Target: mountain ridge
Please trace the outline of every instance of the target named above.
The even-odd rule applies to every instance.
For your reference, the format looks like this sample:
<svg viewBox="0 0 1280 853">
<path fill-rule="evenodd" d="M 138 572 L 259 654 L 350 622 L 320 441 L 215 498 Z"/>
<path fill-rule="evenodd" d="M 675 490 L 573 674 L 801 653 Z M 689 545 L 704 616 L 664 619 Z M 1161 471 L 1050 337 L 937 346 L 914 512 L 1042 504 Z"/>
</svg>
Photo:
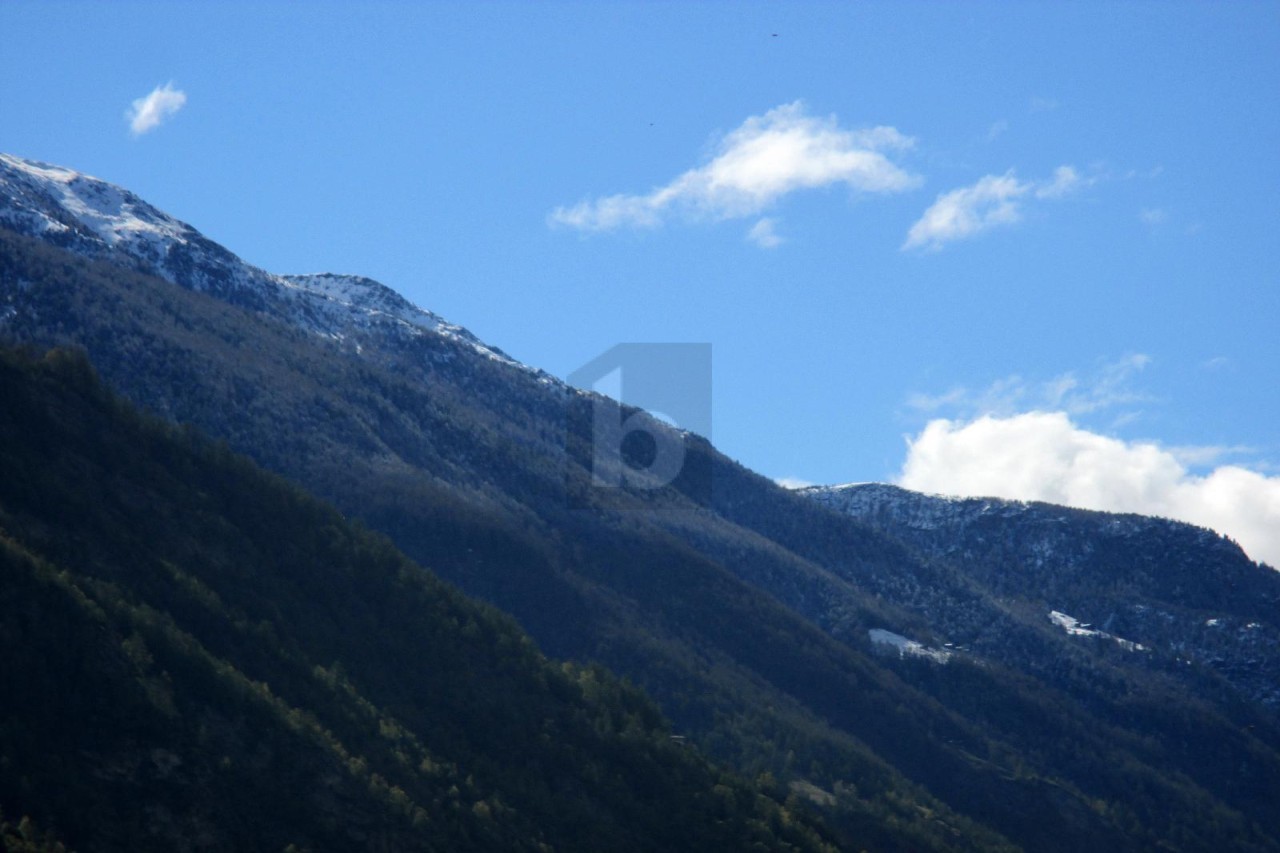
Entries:
<svg viewBox="0 0 1280 853">
<path fill-rule="evenodd" d="M 1280 709 L 1280 635 L 1270 621 L 1280 609 L 1280 576 L 1267 565 L 1251 560 L 1238 544 L 1213 530 L 1173 519 L 1072 508 L 1047 503 L 928 495 L 885 484 L 853 484 L 835 487 L 809 487 L 799 493 L 903 539 L 930 556 L 961 563 L 967 574 L 986 578 L 988 585 L 1008 594 L 1040 599 L 1056 623 L 1078 636 L 1090 635 L 1076 621 L 1098 624 L 1101 632 L 1140 630 L 1149 644 L 1177 650 L 1183 659 L 1215 668 L 1271 709 Z M 1107 581 L 1118 574 L 1120 560 L 1128 563 L 1124 595 L 1107 592 Z M 1154 558 L 1149 554 L 1155 544 L 1168 556 Z M 1206 611 L 1203 603 L 1213 600 L 1219 609 Z M 1147 603 L 1126 606 L 1126 597 Z"/>
<path fill-rule="evenodd" d="M 902 506 L 911 505 L 923 514 L 921 518 L 907 523 L 920 528 L 927 525 L 927 516 L 938 518 L 944 515 L 943 507 L 962 507 L 972 512 L 986 513 L 995 512 L 1011 517 L 1033 507 L 1054 508 L 1106 517 L 1113 525 L 1142 523 L 1194 530 L 1204 542 L 1214 541 L 1235 552 L 1249 561 L 1274 570 L 1273 566 L 1250 558 L 1240 545 L 1225 534 L 1202 525 L 1173 518 L 1129 512 L 1106 511 L 1036 500 L 1024 500 L 977 495 L 960 496 L 916 491 L 890 483 L 878 482 L 858 482 L 836 485 L 815 485 L 796 488 L 795 492 L 811 497 L 856 516 L 866 515 L 876 506 L 883 507 L 893 503 L 896 496 Z"/>
<path fill-rule="evenodd" d="M 721 456 L 704 438 L 682 434 L 690 472 L 713 482 L 709 501 L 678 480 L 662 490 L 617 490 L 605 501 L 571 502 L 569 485 L 590 481 L 590 407 L 602 399 L 574 393 L 444 335 L 368 336 L 363 352 L 321 336 L 227 289 L 201 291 L 143 274 L 118 252 L 74 256 L 39 236 L 0 229 L 0 335 L 36 346 L 81 345 L 113 388 L 172 421 L 191 422 L 390 536 L 405 552 L 459 587 L 508 611 L 554 656 L 603 662 L 649 691 L 692 742 L 751 775 L 767 770 L 790 783 L 815 786 L 837 801 L 832 814 L 856 838 L 885 832 L 885 814 L 917 834 L 908 847 L 963 848 L 989 827 L 1028 849 L 1149 849 L 1159 841 L 1194 847 L 1226 843 L 1273 850 L 1280 842 L 1265 830 L 1280 801 L 1280 733 L 1274 715 L 1211 670 L 1180 665 L 1167 648 L 1142 658 L 1063 632 L 1036 600 L 1010 596 L 971 565 L 791 492 Z M 880 631 L 934 648 L 957 641 L 969 648 L 947 661 L 881 654 Z M 1053 608 L 1091 622 L 1090 615 L 1059 601 Z M 903 843 L 890 832 L 881 844 Z"/>
<path fill-rule="evenodd" d="M 129 257 L 139 271 L 154 274 L 189 289 L 215 292 L 234 304 L 242 304 L 289 322 L 305 331 L 340 342 L 354 337 L 353 346 L 360 348 L 359 338 L 373 333 L 414 335 L 418 329 L 462 342 L 488 357 L 551 378 L 480 341 L 469 331 L 409 302 L 392 288 L 364 276 L 327 273 L 297 275 L 273 274 L 246 262 L 204 236 L 197 229 L 162 212 L 129 191 L 102 180 L 62 167 L 0 153 L 1 223 L 10 228 L 61 245 L 87 257 L 102 257 L 106 248 Z"/>
</svg>

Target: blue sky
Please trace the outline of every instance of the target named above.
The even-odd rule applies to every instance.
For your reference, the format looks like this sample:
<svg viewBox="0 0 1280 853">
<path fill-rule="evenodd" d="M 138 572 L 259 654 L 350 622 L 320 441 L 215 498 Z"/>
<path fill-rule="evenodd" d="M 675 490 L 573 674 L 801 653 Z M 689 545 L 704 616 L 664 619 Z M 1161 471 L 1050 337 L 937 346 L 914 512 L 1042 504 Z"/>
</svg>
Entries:
<svg viewBox="0 0 1280 853">
<path fill-rule="evenodd" d="M 730 455 L 769 476 L 809 482 L 896 480 L 931 491 L 1001 494 L 1184 517 L 1221 528 L 1276 564 L 1280 552 L 1280 350 L 1280 4 L 924 4 L 114 4 L 0 2 L 0 150 L 77 169 L 125 186 L 271 272 L 350 272 L 371 275 L 525 361 L 563 377 L 620 341 L 709 341 L 714 352 L 714 442 Z"/>
</svg>

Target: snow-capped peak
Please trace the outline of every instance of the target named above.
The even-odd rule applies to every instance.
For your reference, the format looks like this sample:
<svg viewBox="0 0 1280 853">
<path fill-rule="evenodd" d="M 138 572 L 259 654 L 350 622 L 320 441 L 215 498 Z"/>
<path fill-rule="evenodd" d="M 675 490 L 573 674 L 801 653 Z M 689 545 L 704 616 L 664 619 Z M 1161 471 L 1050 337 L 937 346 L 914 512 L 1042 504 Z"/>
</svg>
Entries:
<svg viewBox="0 0 1280 853">
<path fill-rule="evenodd" d="M 247 263 L 185 223 L 169 216 L 125 189 L 70 169 L 0 153 L 0 226 L 39 238 L 89 257 L 105 258 L 275 318 L 322 338 L 349 343 L 357 353 L 374 340 L 391 341 L 432 334 L 457 342 L 489 358 L 550 378 L 480 341 L 468 331 L 414 305 L 392 289 L 371 279 L 347 274 L 276 275 Z"/>
<path fill-rule="evenodd" d="M 77 230 L 97 238 L 109 246 L 142 240 L 185 239 L 194 229 L 154 208 L 132 193 L 108 183 L 63 167 L 0 153 L 0 178 L 10 198 L 3 210 L 5 224 L 21 224 L 28 230 L 44 233 Z"/>
</svg>

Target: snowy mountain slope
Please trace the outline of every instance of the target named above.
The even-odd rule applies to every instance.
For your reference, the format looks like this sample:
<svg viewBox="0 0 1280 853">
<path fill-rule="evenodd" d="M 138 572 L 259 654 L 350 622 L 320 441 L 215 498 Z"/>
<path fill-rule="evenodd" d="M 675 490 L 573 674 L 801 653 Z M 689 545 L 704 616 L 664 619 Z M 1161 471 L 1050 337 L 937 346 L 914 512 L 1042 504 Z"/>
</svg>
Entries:
<svg viewBox="0 0 1280 853">
<path fill-rule="evenodd" d="M 1237 544 L 1213 531 L 1168 519 L 1080 510 L 1055 505 L 988 498 L 953 498 L 915 493 L 886 483 L 804 488 L 799 493 L 895 536 L 930 557 L 948 561 L 1002 597 L 1031 603 L 1073 637 L 1122 638 L 1135 648 L 1156 649 L 1184 665 L 1209 667 L 1250 697 L 1276 710 L 1280 703 L 1280 574 L 1250 560 Z"/>
<path fill-rule="evenodd" d="M 545 376 L 480 341 L 468 331 L 412 304 L 386 285 L 364 277 L 343 275 L 276 275 L 253 266 L 202 235 L 199 231 L 159 210 L 127 190 L 66 168 L 0 153 L 0 226 L 42 239 L 91 258 L 107 257 L 193 290 L 213 293 L 229 302 L 271 315 L 305 332 L 346 345 L 358 352 L 371 345 L 426 335 L 445 337 L 495 360 Z"/>
</svg>

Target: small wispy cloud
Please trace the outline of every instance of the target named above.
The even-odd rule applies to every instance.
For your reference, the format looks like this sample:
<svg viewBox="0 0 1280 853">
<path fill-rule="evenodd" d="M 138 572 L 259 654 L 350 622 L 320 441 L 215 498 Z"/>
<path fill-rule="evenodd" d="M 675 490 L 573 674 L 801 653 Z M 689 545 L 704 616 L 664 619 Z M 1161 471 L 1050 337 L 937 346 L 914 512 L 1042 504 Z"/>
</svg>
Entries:
<svg viewBox="0 0 1280 853">
<path fill-rule="evenodd" d="M 1081 188 L 1085 181 L 1072 166 L 1064 165 L 1055 169 L 1053 177 L 1034 188 L 1036 198 L 1053 199 L 1061 198 Z"/>
<path fill-rule="evenodd" d="M 921 249 L 936 251 L 948 243 L 968 238 L 997 227 L 1011 225 L 1021 220 L 1023 203 L 1028 198 L 1047 200 L 1060 199 L 1092 183 L 1093 179 L 1083 178 L 1072 166 L 1062 165 L 1047 180 L 1036 182 L 1018 180 L 1011 169 L 1003 175 L 986 175 L 970 186 L 962 187 L 940 194 L 935 201 L 911 227 L 901 249 Z"/>
<path fill-rule="evenodd" d="M 1139 220 L 1146 225 L 1153 228 L 1162 224 L 1167 221 L 1168 215 L 1166 211 L 1160 208 L 1144 208 L 1139 213 Z"/>
<path fill-rule="evenodd" d="M 1152 234 L 1170 234 L 1179 233 L 1186 237 L 1196 237 L 1203 229 L 1203 223 L 1199 221 L 1189 221 L 1177 213 L 1161 207 L 1147 207 L 1139 210 L 1137 217 L 1138 221 Z"/>
<path fill-rule="evenodd" d="M 938 249 L 949 242 L 967 238 L 1000 225 L 1011 224 L 1021 219 L 1017 199 L 1026 194 L 1030 186 L 1016 180 L 1011 172 L 1002 176 L 986 175 L 972 186 L 960 188 L 941 194 L 909 231 L 903 249 L 923 248 Z"/>
<path fill-rule="evenodd" d="M 158 86 L 147 95 L 133 101 L 125 116 L 129 123 L 132 135 L 136 137 L 152 131 L 162 123 L 175 114 L 185 105 L 187 98 L 185 92 L 174 88 L 173 83 L 169 82 L 163 86 Z"/>
<path fill-rule="evenodd" d="M 656 227 L 671 218 L 690 220 L 718 220 L 756 216 L 792 192 L 843 184 L 855 192 L 885 194 L 903 191 L 917 186 L 921 180 L 890 160 L 890 154 L 910 149 L 915 141 L 889 126 L 853 130 L 841 128 L 834 116 L 811 116 L 799 100 L 751 117 L 723 138 L 710 161 L 645 194 L 619 194 L 555 208 L 548 217 L 550 224 L 586 231 L 605 231 L 626 227 Z M 748 236 L 759 244 L 768 246 L 776 221 L 760 220 Z"/>
<path fill-rule="evenodd" d="M 775 483 L 784 488 L 791 490 L 801 489 L 813 486 L 815 483 L 800 478 L 792 477 L 775 478 Z"/>
<path fill-rule="evenodd" d="M 955 408 L 966 404 L 969 398 L 969 391 L 964 387 L 956 387 L 939 394 L 931 394 L 923 392 L 914 392 L 909 395 L 906 401 L 906 405 L 915 412 L 926 415 L 931 415 L 938 412 Z"/>
<path fill-rule="evenodd" d="M 770 218 L 762 218 L 748 231 L 747 237 L 750 241 L 763 248 L 775 248 L 783 243 L 784 239 L 776 232 L 776 219 Z"/>
<path fill-rule="evenodd" d="M 1258 448 L 1246 445 L 1189 445 L 1187 446 L 1171 446 L 1163 448 L 1169 453 L 1181 464 L 1189 468 L 1199 468 L 1218 464 L 1228 457 L 1252 456 L 1259 452 Z"/>
<path fill-rule="evenodd" d="M 993 123 L 988 130 L 986 137 L 987 142 L 993 142 L 1002 135 L 1009 129 L 1009 124 L 1007 120 L 1002 119 Z"/>
<path fill-rule="evenodd" d="M 1153 396 L 1135 386 L 1135 379 L 1151 362 L 1149 355 L 1134 353 L 1101 364 L 1083 374 L 1071 370 L 1045 380 L 1031 380 L 1015 374 L 995 380 L 983 388 L 972 389 L 959 385 L 939 394 L 913 393 L 906 400 L 906 407 L 919 415 L 971 419 L 984 416 L 1007 417 L 1022 411 L 1063 411 L 1075 417 L 1127 407 L 1118 417 L 1133 419 L 1140 414 L 1133 408 L 1155 401 Z"/>
</svg>

